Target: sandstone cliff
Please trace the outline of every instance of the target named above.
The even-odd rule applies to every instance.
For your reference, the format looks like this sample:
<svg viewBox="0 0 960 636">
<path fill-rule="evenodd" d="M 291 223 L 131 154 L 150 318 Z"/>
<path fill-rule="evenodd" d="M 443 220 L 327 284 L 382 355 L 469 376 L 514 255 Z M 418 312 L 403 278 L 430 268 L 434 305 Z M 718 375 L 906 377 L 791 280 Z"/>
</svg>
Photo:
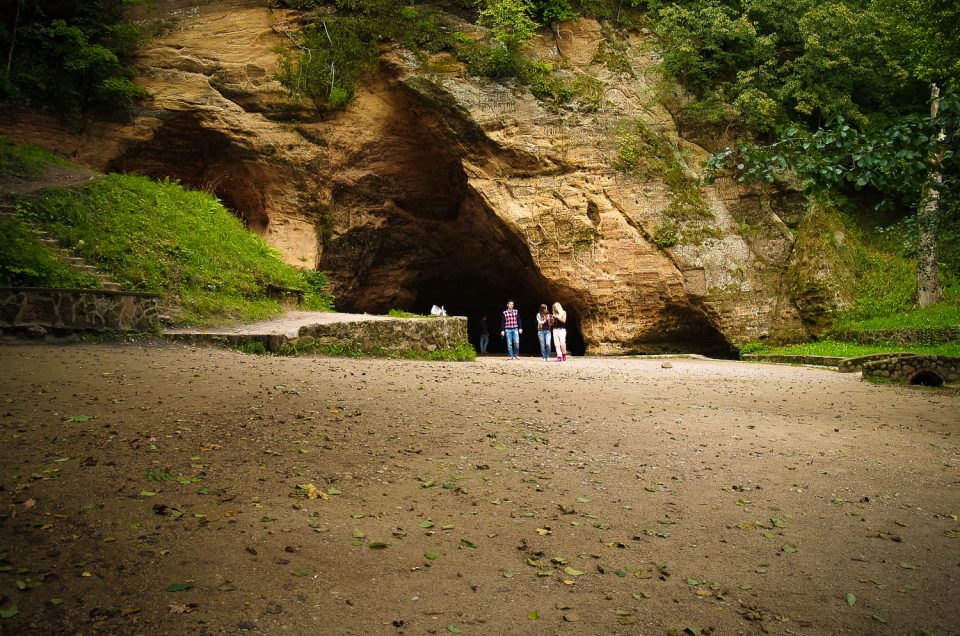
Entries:
<svg viewBox="0 0 960 636">
<path fill-rule="evenodd" d="M 656 101 L 652 77 L 655 54 L 641 35 L 636 35 L 627 58 L 631 73 L 611 71 L 596 55 L 605 41 L 597 22 L 577 19 L 533 44 L 540 59 L 560 65 L 569 76 L 591 77 L 603 96 L 591 103 L 551 109 L 524 88 L 469 77 L 450 60 L 433 60 L 427 72 L 421 59 L 399 48 L 383 50 L 379 72 L 364 80 L 355 100 L 341 114 L 321 116 L 307 103 L 290 99 L 274 77 L 277 47 L 286 44 L 285 32 L 296 28 L 296 13 L 268 9 L 265 2 L 236 0 L 216 3 L 157 2 L 159 11 L 177 15 L 175 29 L 150 41 L 141 54 L 142 84 L 152 95 L 142 112 L 126 122 L 90 122 L 71 128 L 32 113 L 16 113 L 1 129 L 16 141 L 42 144 L 98 169 L 168 176 L 213 192 L 294 264 L 318 268 L 329 274 L 340 310 L 382 312 L 394 307 L 422 311 L 437 302 L 454 314 L 492 317 L 507 298 L 514 298 L 530 320 L 541 302 L 561 301 L 574 317 L 573 346 L 597 354 L 683 350 L 723 353 L 751 340 L 804 338 L 811 322 L 802 304 L 807 295 L 799 269 L 794 227 L 801 217 L 797 202 L 742 191 L 732 182 L 702 188 L 694 183 L 706 151 L 679 136 L 670 113 Z M 685 188 L 693 188 L 704 210 L 695 218 L 671 218 L 671 201 L 682 194 L 663 174 L 628 174 L 616 169 L 619 135 L 632 125 L 651 131 L 683 169 Z M 680 242 L 660 240 L 665 222 Z"/>
</svg>

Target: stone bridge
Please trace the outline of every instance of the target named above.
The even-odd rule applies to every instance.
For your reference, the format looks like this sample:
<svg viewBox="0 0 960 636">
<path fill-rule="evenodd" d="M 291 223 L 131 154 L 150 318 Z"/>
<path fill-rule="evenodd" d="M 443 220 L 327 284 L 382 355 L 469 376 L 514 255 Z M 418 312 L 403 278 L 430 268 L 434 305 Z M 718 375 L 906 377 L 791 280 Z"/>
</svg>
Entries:
<svg viewBox="0 0 960 636">
<path fill-rule="evenodd" d="M 906 355 L 900 354 L 893 357 L 887 357 L 878 360 L 863 362 L 862 369 L 864 379 L 879 379 L 899 381 L 917 385 L 936 386 L 941 386 L 946 383 L 955 383 L 960 382 L 960 357 L 929 355 Z"/>
</svg>

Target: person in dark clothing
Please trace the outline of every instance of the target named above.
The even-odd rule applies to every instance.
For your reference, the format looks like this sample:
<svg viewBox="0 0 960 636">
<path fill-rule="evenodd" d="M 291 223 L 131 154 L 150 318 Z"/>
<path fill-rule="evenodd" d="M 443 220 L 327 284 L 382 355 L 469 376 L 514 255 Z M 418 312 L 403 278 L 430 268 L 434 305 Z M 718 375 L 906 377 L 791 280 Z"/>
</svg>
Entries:
<svg viewBox="0 0 960 636">
<path fill-rule="evenodd" d="M 486 315 L 483 315 L 480 320 L 479 325 L 479 348 L 481 354 L 486 354 L 489 343 L 489 339 L 488 320 Z"/>
</svg>

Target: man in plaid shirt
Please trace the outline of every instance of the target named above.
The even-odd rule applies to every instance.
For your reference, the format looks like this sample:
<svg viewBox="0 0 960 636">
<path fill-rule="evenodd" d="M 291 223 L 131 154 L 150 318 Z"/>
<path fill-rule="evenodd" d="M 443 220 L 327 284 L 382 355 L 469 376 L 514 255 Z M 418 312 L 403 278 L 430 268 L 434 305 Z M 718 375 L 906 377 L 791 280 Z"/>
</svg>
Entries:
<svg viewBox="0 0 960 636">
<path fill-rule="evenodd" d="M 507 304 L 507 308 L 503 313 L 501 324 L 501 337 L 505 337 L 507 342 L 508 354 L 509 359 L 519 359 L 519 335 L 522 334 L 522 323 L 518 312 L 514 307 L 514 303 L 511 299 Z"/>
</svg>

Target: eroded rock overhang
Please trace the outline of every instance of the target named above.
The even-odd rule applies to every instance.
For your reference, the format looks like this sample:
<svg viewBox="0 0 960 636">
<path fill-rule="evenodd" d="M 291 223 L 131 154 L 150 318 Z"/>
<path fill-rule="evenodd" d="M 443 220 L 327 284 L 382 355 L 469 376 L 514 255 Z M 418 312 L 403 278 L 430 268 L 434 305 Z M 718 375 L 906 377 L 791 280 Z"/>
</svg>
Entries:
<svg viewBox="0 0 960 636">
<path fill-rule="evenodd" d="M 384 51 L 380 72 L 365 81 L 346 111 L 328 117 L 284 95 L 272 74 L 284 16 L 252 2 L 225 9 L 209 4 L 183 21 L 180 29 L 151 43 L 143 52 L 143 81 L 152 95 L 150 108 L 127 125 L 99 123 L 72 137 L 73 153 L 86 155 L 93 166 L 173 178 L 214 193 L 294 264 L 321 269 L 329 275 L 340 310 L 382 312 L 393 308 L 424 312 L 434 303 L 472 319 L 487 313 L 495 330 L 500 310 L 508 298 L 516 301 L 529 325 L 540 302 L 561 301 L 573 316 L 573 350 L 607 354 L 683 351 L 722 354 L 745 342 L 804 329 L 784 278 L 793 253 L 792 236 L 768 201 L 749 201 L 733 183 L 702 190 L 711 215 L 711 233 L 704 239 L 663 247 L 654 238 L 674 194 L 662 179 L 626 177 L 614 169 L 619 125 L 640 121 L 673 147 L 693 178 L 706 152 L 678 137 L 670 114 L 655 102 L 644 72 L 620 75 L 593 61 L 601 39 L 599 25 L 586 19 L 563 25 L 559 39 L 536 42 L 534 53 L 547 60 L 563 61 L 572 73 L 595 78 L 606 90 L 597 108 L 550 109 L 523 89 L 464 76 L 426 74 L 417 58 L 399 49 Z M 647 53 L 637 52 L 630 62 L 643 72 L 653 64 Z M 748 220 L 753 231 L 747 236 L 737 230 Z"/>
</svg>

